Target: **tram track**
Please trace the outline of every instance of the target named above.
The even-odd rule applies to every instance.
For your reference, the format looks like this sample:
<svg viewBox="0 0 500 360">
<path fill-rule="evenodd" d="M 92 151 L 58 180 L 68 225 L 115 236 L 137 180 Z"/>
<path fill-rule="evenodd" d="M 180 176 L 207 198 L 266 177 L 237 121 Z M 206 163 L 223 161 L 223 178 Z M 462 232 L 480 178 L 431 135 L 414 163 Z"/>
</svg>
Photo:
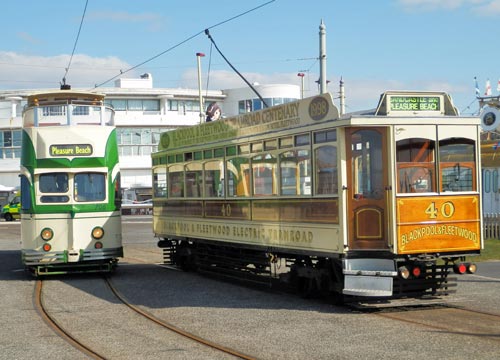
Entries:
<svg viewBox="0 0 500 360">
<path fill-rule="evenodd" d="M 95 351 L 89 346 L 85 344 L 73 336 L 70 332 L 65 329 L 51 316 L 46 308 L 45 308 L 43 300 L 43 280 L 36 280 L 34 296 L 34 304 L 36 309 L 38 313 L 44 321 L 49 327 L 51 329 L 62 338 L 78 350 L 88 356 L 94 359 L 105 359 L 107 358 Z"/>
<path fill-rule="evenodd" d="M 488 339 L 495 342 L 500 342 L 500 315 L 471 309 L 448 306 L 432 306 L 428 308 L 410 309 L 388 309 L 372 313 L 373 315 L 384 318 L 440 331 L 456 335 L 470 336 L 484 339 Z"/>
<path fill-rule="evenodd" d="M 121 294 L 108 277 L 103 277 L 103 280 L 115 298 L 121 303 L 126 306 L 136 314 L 145 319 L 165 329 L 199 344 L 212 349 L 240 359 L 251 360 L 255 358 L 198 336 L 182 329 L 153 315 L 131 303 Z M 60 325 L 56 319 L 51 315 L 49 310 L 45 306 L 43 296 L 43 280 L 37 280 L 35 285 L 34 296 L 34 305 L 37 312 L 46 324 L 59 336 L 79 351 L 93 359 L 107 359 L 109 358 L 101 354 L 88 345 L 83 341 L 74 336 L 69 330 Z"/>
</svg>

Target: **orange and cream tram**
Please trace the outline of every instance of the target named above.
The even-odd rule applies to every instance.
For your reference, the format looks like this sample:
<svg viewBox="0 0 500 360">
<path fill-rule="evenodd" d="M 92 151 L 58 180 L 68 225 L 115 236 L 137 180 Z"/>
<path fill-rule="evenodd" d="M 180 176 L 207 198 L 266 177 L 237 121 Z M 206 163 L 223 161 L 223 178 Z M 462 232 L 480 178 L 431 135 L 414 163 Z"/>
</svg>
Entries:
<svg viewBox="0 0 500 360">
<path fill-rule="evenodd" d="M 466 257 L 479 254 L 482 247 L 479 118 L 460 116 L 447 93 L 390 91 L 383 93 L 375 110 L 340 116 L 329 93 L 221 120 L 163 133 L 159 151 L 153 155 L 153 176 L 154 232 L 164 253 L 165 262 L 183 268 L 272 284 L 282 282 L 298 289 L 304 295 L 319 293 L 331 295 L 340 301 L 406 298 L 431 298 L 450 292 L 453 285 L 451 270 L 461 273 L 475 271 L 475 264 L 466 262 Z"/>
</svg>

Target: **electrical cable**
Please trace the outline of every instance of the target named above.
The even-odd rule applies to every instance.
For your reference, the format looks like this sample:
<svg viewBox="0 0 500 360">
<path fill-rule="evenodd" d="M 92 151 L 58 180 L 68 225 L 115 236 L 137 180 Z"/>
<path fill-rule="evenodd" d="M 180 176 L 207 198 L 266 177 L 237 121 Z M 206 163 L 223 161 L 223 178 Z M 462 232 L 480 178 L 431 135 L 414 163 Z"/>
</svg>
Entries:
<svg viewBox="0 0 500 360">
<path fill-rule="evenodd" d="M 88 0 L 86 0 L 85 7 L 82 16 L 79 28 L 72 52 L 69 62 L 62 80 L 63 81 L 62 85 L 66 85 L 66 77 L 70 69 L 72 60 L 74 55 L 79 38 L 81 31 L 86 12 L 86 11 L 88 4 Z"/>
<path fill-rule="evenodd" d="M 120 76 L 137 68 L 167 53 L 189 41 L 203 33 L 207 30 L 214 28 L 236 19 L 249 13 L 268 5 L 277 0 L 270 0 L 265 3 L 234 16 L 228 19 L 222 21 L 218 23 L 196 33 L 190 36 L 184 40 L 176 44 L 154 56 L 136 65 L 124 71 L 120 70 L 120 73 L 105 81 L 99 84 L 95 84 L 95 89 L 115 79 Z"/>
</svg>

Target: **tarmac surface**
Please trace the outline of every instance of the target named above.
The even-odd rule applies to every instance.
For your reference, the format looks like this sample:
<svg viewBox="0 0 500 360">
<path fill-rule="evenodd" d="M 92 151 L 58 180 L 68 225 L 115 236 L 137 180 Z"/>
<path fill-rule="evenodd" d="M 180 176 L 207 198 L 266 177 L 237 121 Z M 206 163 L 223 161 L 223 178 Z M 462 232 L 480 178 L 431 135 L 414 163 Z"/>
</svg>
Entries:
<svg viewBox="0 0 500 360">
<path fill-rule="evenodd" d="M 251 288 L 212 279 L 197 274 L 166 269 L 158 265 L 163 259 L 153 236 L 150 216 L 125 216 L 123 222 L 125 255 L 111 279 L 112 283 L 128 301 L 156 316 L 197 335 L 260 359 L 399 359 L 403 358 L 448 359 L 500 359 L 500 262 L 479 263 L 477 274 L 460 276 L 457 291 L 448 301 L 452 306 L 496 315 L 499 323 L 483 333 L 467 332 L 467 324 L 442 312 L 446 327 L 456 322 L 458 330 L 452 331 L 383 317 L 329 304 L 323 301 Z M 144 320 L 131 312 L 114 298 L 100 276 L 58 276 L 45 281 L 44 300 L 49 310 L 63 326 L 88 343 L 92 344 L 109 359 L 226 359 L 230 356 L 203 347 Z M 88 358 L 60 338 L 41 319 L 33 306 L 34 279 L 23 270 L 20 258 L 20 222 L 7 223 L 2 220 L 0 229 L 0 359 L 33 359 L 37 358 L 82 359 Z M 432 321 L 433 311 L 404 309 L 410 318 L 417 311 L 427 321 Z"/>
</svg>

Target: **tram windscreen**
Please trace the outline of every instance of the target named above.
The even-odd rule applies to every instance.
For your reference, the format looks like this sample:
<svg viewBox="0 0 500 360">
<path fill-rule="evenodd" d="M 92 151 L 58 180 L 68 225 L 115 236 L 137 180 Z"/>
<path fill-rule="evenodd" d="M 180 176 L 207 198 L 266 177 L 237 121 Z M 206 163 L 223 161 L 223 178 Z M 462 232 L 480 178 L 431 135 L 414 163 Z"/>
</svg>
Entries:
<svg viewBox="0 0 500 360">
<path fill-rule="evenodd" d="M 74 181 L 74 196 L 76 201 L 81 202 L 86 202 L 101 201 L 105 200 L 106 196 L 105 175 L 101 173 L 86 172 L 82 173 L 75 174 Z"/>
</svg>

